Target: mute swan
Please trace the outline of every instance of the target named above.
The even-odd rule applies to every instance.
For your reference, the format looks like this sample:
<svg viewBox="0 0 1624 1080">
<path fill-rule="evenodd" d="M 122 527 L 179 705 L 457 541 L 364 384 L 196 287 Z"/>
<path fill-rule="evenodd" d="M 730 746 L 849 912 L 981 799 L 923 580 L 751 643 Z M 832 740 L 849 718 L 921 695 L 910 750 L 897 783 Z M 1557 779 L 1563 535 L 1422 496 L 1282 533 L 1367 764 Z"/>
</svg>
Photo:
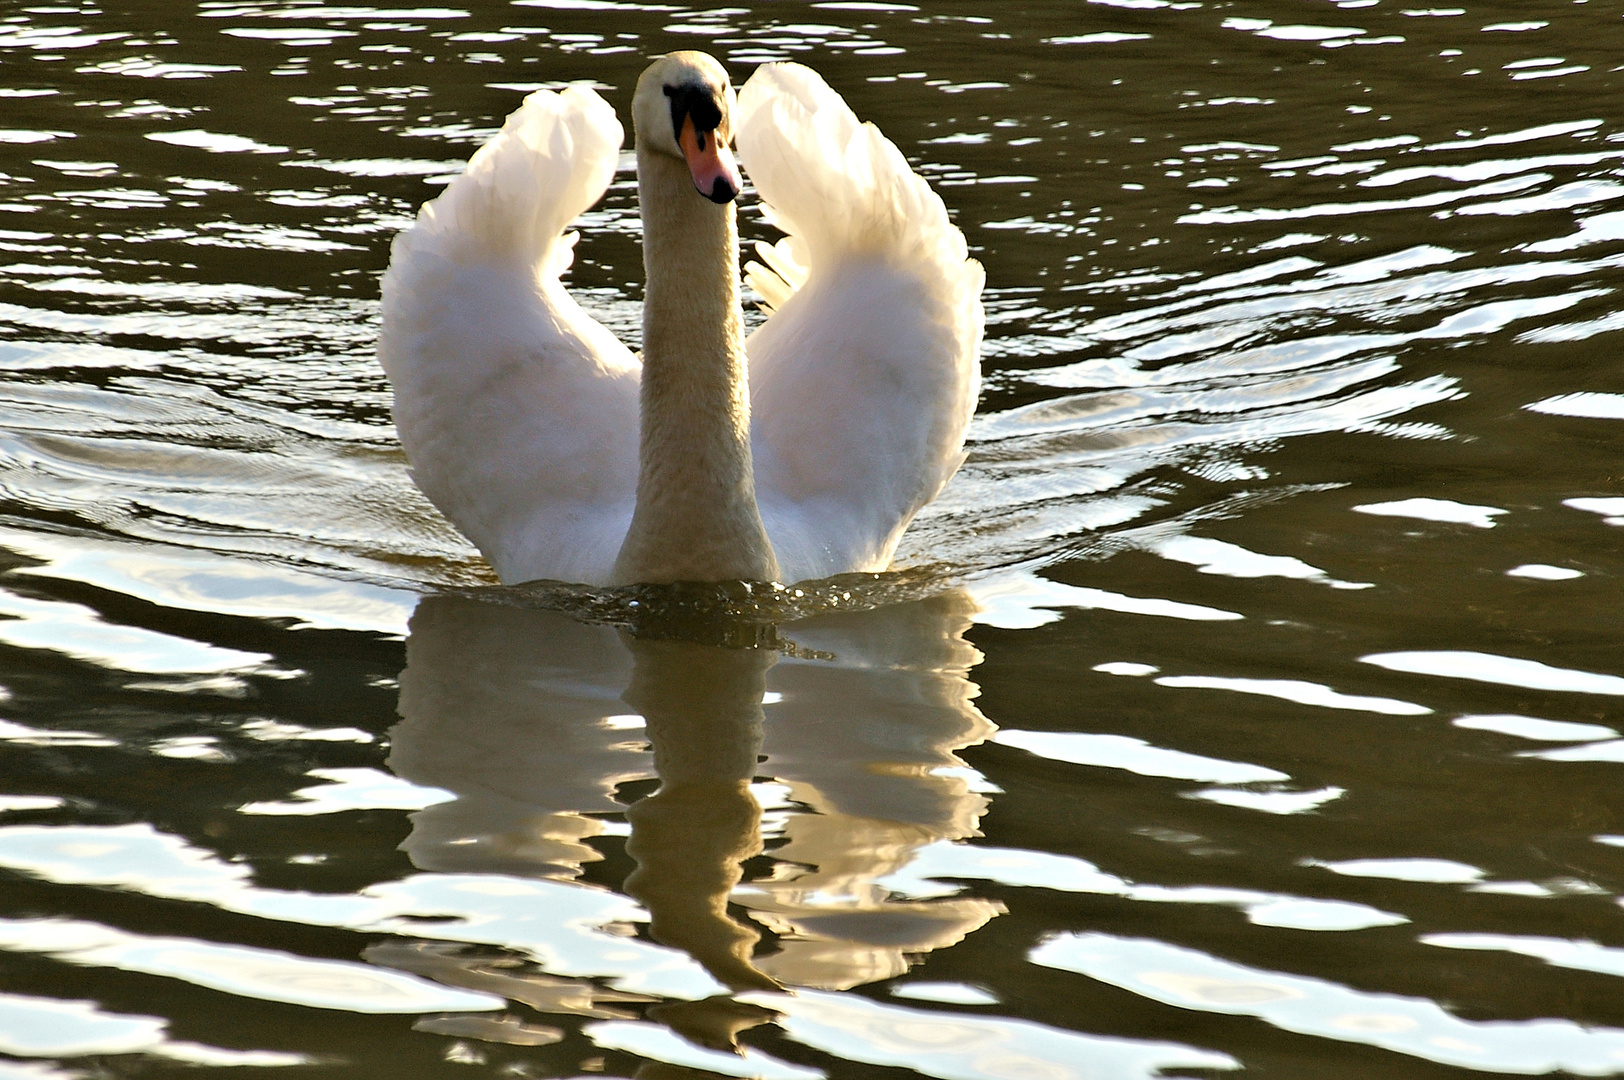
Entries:
<svg viewBox="0 0 1624 1080">
<path fill-rule="evenodd" d="M 978 392 L 983 273 L 937 197 L 872 124 L 860 124 L 841 98 L 807 67 L 781 63 L 760 66 L 736 98 L 722 65 L 702 52 L 676 52 L 656 60 L 641 76 L 632 102 L 646 278 L 641 360 L 580 308 L 561 283 L 577 236 L 564 229 L 603 195 L 615 170 L 623 132 L 609 105 L 585 85 L 533 93 L 395 244 L 384 280 L 379 357 L 395 392 L 394 418 L 417 484 L 510 583 L 544 578 L 593 584 L 737 579 L 797 581 L 886 568 L 904 528 L 956 471 Z M 742 329 L 734 198 L 741 182 L 728 147 L 733 138 L 771 219 L 788 235 L 746 270 L 770 317 L 746 339 Z"/>
</svg>

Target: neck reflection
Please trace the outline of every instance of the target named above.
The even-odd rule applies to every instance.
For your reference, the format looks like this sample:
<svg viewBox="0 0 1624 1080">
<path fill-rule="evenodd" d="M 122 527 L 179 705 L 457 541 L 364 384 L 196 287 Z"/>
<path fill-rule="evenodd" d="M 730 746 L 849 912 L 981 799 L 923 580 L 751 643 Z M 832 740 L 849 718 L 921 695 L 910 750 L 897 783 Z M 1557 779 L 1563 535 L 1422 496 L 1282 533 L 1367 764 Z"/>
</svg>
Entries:
<svg viewBox="0 0 1624 1080">
<path fill-rule="evenodd" d="M 660 786 L 654 794 L 636 802 L 625 812 L 632 829 L 625 848 L 637 863 L 624 888 L 650 912 L 649 934 L 660 943 L 683 949 L 730 990 L 776 989 L 778 984 L 750 963 L 761 933 L 727 916 L 729 897 L 742 876 L 742 862 L 761 852 L 761 809 L 751 791 L 763 738 L 764 679 L 777 654 L 763 649 L 730 649 L 678 641 L 628 639 L 635 666 L 623 700 L 644 718 Z"/>
</svg>

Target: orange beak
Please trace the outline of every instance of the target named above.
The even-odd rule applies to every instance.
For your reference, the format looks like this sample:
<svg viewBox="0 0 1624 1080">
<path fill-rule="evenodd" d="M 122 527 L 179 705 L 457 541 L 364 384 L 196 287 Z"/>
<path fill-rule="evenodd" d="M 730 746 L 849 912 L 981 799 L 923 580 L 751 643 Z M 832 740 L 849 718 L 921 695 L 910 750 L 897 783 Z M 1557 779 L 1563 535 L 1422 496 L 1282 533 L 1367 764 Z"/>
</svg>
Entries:
<svg viewBox="0 0 1624 1080">
<path fill-rule="evenodd" d="M 713 202 L 723 204 L 732 201 L 741 190 L 742 181 L 732 153 L 719 139 L 715 131 L 697 133 L 691 117 L 685 117 L 678 140 L 698 191 Z"/>
</svg>

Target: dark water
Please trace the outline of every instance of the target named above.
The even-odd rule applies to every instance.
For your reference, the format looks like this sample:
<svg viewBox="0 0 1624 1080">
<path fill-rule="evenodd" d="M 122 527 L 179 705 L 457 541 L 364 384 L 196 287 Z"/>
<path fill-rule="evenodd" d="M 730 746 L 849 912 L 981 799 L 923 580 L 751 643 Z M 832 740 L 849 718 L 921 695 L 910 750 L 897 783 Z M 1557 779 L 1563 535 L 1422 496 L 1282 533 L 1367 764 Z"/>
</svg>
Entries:
<svg viewBox="0 0 1624 1080">
<path fill-rule="evenodd" d="M 1624 282 L 1624 18 L 1604 0 L 1409 6 L 1396 2 L 761 3 L 720 8 L 581 0 L 412 8 L 128 0 L 96 6 L 0 3 L 0 1078 L 234 1075 L 1034 1078 L 1256 1075 L 1331 1078 L 1624 1073 L 1624 597 L 1620 282 Z M 908 573 L 763 596 L 619 599 L 567 591 L 505 592 L 409 484 L 371 348 L 389 239 L 530 88 L 590 79 L 622 113 L 648 55 L 703 46 L 742 78 L 770 58 L 811 63 L 934 181 L 988 272 L 987 384 L 966 468 L 903 543 Z M 641 271 L 631 163 L 586 221 L 571 284 L 597 316 L 635 340 Z M 770 237 L 746 199 L 746 234 Z"/>
</svg>

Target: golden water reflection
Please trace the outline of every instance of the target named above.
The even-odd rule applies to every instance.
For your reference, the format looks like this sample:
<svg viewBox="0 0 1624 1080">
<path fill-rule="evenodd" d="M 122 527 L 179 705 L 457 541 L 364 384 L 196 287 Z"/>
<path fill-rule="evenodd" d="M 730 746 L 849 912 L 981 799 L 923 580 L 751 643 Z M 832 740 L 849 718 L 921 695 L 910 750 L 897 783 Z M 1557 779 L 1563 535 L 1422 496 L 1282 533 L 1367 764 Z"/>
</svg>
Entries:
<svg viewBox="0 0 1624 1080">
<path fill-rule="evenodd" d="M 389 764 L 402 778 L 458 796 L 416 812 L 402 849 L 423 870 L 544 877 L 619 888 L 644 905 L 652 939 L 685 951 L 730 992 L 788 987 L 843 989 L 902 975 L 919 955 L 952 945 L 1002 912 L 999 904 L 974 898 L 895 898 L 881 880 L 907 865 L 924 845 L 976 836 L 991 788 L 956 755 L 996 730 L 973 705 L 979 690 L 968 674 L 982 656 L 963 636 L 977 607 L 966 592 L 955 591 L 876 611 L 844 612 L 761 630 L 755 647 L 718 646 L 715 626 L 642 637 L 546 611 L 463 597 L 427 597 L 412 619 Z M 400 946 L 368 957 L 462 987 L 524 980 L 513 997 L 545 1012 L 625 1016 L 612 1002 L 639 999 L 581 984 L 578 1002 L 542 972 L 505 971 L 489 957 Z M 704 1046 L 730 1047 L 737 1032 L 771 1017 L 752 1006 L 721 1000 L 658 1005 L 648 1013 Z M 602 863 L 619 833 L 636 868 L 621 882 Z M 659 788 L 639 800 L 633 794 L 652 778 Z"/>
</svg>

